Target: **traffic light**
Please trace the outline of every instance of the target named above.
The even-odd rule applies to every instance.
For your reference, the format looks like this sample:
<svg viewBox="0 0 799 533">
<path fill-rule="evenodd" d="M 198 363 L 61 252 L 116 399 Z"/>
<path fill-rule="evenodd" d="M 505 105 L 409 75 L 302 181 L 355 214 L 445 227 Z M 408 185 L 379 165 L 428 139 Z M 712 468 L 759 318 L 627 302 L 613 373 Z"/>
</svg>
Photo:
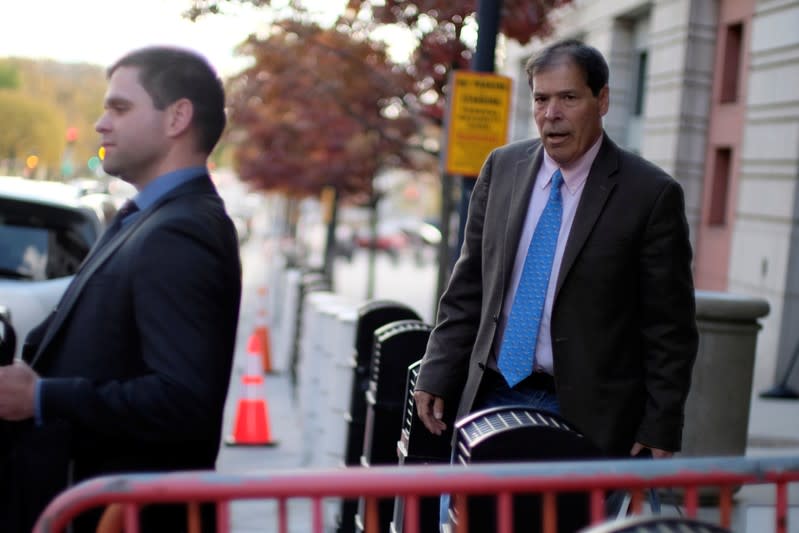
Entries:
<svg viewBox="0 0 799 533">
<path fill-rule="evenodd" d="M 90 157 L 87 163 L 87 167 L 93 172 L 97 170 L 101 163 L 101 161 L 100 157 L 96 156 L 91 156 L 93 157 Z"/>
<path fill-rule="evenodd" d="M 39 162 L 39 157 L 35 155 L 29 155 L 26 159 L 26 165 L 28 169 L 32 170 L 36 168 Z"/>
</svg>

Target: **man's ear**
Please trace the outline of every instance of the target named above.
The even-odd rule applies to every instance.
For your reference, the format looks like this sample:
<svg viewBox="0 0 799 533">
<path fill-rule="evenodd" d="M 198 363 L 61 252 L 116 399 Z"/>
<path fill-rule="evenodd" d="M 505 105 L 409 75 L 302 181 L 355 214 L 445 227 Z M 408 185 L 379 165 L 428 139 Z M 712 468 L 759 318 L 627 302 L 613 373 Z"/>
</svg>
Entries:
<svg viewBox="0 0 799 533">
<path fill-rule="evenodd" d="M 181 135 L 191 126 L 193 115 L 193 104 L 188 98 L 181 98 L 168 106 L 167 113 L 167 134 L 171 137 L 175 137 Z"/>
<path fill-rule="evenodd" d="M 609 109 L 609 88 L 607 84 L 600 90 L 598 97 L 601 116 L 605 116 Z"/>
</svg>

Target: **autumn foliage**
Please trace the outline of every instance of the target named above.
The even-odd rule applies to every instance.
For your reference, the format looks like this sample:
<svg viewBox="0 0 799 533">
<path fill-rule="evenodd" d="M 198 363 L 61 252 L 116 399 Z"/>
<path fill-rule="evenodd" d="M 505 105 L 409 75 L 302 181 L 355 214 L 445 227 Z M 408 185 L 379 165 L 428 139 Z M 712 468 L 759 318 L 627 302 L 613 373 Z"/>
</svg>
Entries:
<svg viewBox="0 0 799 533">
<path fill-rule="evenodd" d="M 444 119 L 448 78 L 453 69 L 469 69 L 473 44 L 467 44 L 463 31 L 470 25 L 474 31 L 478 0 L 350 0 L 335 26 L 325 29 L 310 22 L 302 0 L 288 1 L 297 16 L 276 23 L 267 37 L 250 36 L 240 47 L 240 53 L 254 58 L 254 65 L 229 82 L 231 129 L 227 140 L 236 146 L 235 161 L 241 178 L 262 189 L 276 189 L 300 195 L 318 194 L 325 185 L 332 185 L 344 196 L 366 199 L 372 195 L 371 182 L 380 169 L 400 165 L 424 165 L 425 137 L 436 138 Z M 552 30 L 547 15 L 552 9 L 568 4 L 571 0 L 502 0 L 500 31 L 506 36 L 526 44 L 534 35 L 544 36 Z M 419 43 L 406 65 L 398 66 L 389 61 L 384 45 L 369 38 L 375 30 L 387 24 L 404 28 Z M 191 0 L 189 18 L 224 12 L 224 5 L 237 2 L 271 9 L 272 0 Z M 428 158 L 435 164 L 435 154 Z"/>
<path fill-rule="evenodd" d="M 322 187 L 332 184 L 344 196 L 370 193 L 372 179 L 381 167 L 407 164 L 406 143 L 417 127 L 402 102 L 403 96 L 412 90 L 412 80 L 402 69 L 391 64 L 381 46 L 334 29 L 325 29 L 313 24 L 288 20 L 274 25 L 271 34 L 263 38 L 251 36 L 241 46 L 241 52 L 254 58 L 255 64 L 229 82 L 230 139 L 236 143 L 235 160 L 241 177 L 260 188 L 277 189 L 299 194 L 318 194 Z"/>
<path fill-rule="evenodd" d="M 349 8 L 358 10 L 371 6 L 375 16 L 381 23 L 390 24 L 397 23 L 409 26 L 416 26 L 422 17 L 429 17 L 437 21 L 439 25 L 458 24 L 476 12 L 478 8 L 478 0 L 382 0 L 378 1 L 360 0 L 349 0 Z M 502 0 L 500 11 L 500 33 L 525 45 L 535 35 L 542 36 L 552 31 L 547 15 L 551 10 L 569 3 L 569 0 Z"/>
<path fill-rule="evenodd" d="M 407 70 L 415 79 L 415 95 L 421 100 L 418 110 L 431 119 L 441 124 L 444 116 L 446 87 L 450 72 L 459 69 L 469 69 L 473 50 L 464 41 L 464 29 L 470 22 L 474 25 L 474 17 L 478 7 L 478 0 L 348 0 L 348 11 L 356 14 L 351 20 L 369 21 L 373 27 L 385 24 L 396 25 L 406 28 L 417 37 L 419 42 Z M 551 10 L 569 4 L 571 0 L 502 0 L 500 10 L 500 33 L 525 45 L 534 36 L 544 37 L 553 30 L 547 15 Z M 440 98 L 421 98 L 424 94 L 432 91 Z"/>
</svg>

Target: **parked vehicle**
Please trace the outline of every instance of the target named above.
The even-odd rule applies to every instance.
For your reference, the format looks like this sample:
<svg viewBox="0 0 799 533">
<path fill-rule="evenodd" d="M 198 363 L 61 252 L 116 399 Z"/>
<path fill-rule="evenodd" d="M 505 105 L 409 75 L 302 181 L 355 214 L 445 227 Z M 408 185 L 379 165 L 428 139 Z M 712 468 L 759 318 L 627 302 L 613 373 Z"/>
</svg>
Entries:
<svg viewBox="0 0 799 533">
<path fill-rule="evenodd" d="M 0 304 L 6 306 L 17 335 L 17 355 L 21 354 L 21 347 L 28 332 L 51 312 L 90 249 L 104 229 L 104 224 L 94 207 L 82 202 L 78 190 L 74 187 L 60 182 L 45 182 L 12 177 L 0 177 Z"/>
<path fill-rule="evenodd" d="M 409 246 L 409 239 L 407 233 L 403 231 L 403 226 L 393 221 L 380 221 L 377 226 L 374 236 L 368 226 L 359 228 L 356 232 L 354 240 L 357 247 L 366 249 L 370 249 L 373 245 L 377 251 L 384 252 L 394 261 L 398 260 L 401 252 Z"/>
<path fill-rule="evenodd" d="M 412 250 L 415 261 L 419 264 L 424 263 L 430 252 L 435 252 L 441 240 L 441 234 L 436 226 L 414 218 L 383 220 L 378 223 L 374 243 L 375 249 L 386 254 L 395 261 L 399 259 L 401 253 L 405 250 Z M 361 227 L 354 237 L 355 245 L 361 248 L 369 249 L 372 244 L 372 235 L 368 227 Z"/>
</svg>

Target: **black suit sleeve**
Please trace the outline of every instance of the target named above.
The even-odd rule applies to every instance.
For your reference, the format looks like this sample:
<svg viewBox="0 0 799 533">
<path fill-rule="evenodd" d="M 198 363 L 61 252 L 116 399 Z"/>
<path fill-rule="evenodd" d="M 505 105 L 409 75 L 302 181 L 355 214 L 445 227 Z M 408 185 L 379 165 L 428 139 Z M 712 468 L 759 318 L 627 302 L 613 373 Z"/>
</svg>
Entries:
<svg viewBox="0 0 799 533">
<path fill-rule="evenodd" d="M 692 254 L 689 239 L 682 189 L 676 182 L 669 180 L 655 203 L 645 229 L 640 260 L 640 323 L 643 345 L 646 398 L 644 415 L 635 437 L 638 442 L 661 449 L 676 451 L 680 449 L 684 405 L 690 385 L 692 368 L 698 345 L 698 336 L 695 320 L 695 305 L 691 266 Z"/>
</svg>

